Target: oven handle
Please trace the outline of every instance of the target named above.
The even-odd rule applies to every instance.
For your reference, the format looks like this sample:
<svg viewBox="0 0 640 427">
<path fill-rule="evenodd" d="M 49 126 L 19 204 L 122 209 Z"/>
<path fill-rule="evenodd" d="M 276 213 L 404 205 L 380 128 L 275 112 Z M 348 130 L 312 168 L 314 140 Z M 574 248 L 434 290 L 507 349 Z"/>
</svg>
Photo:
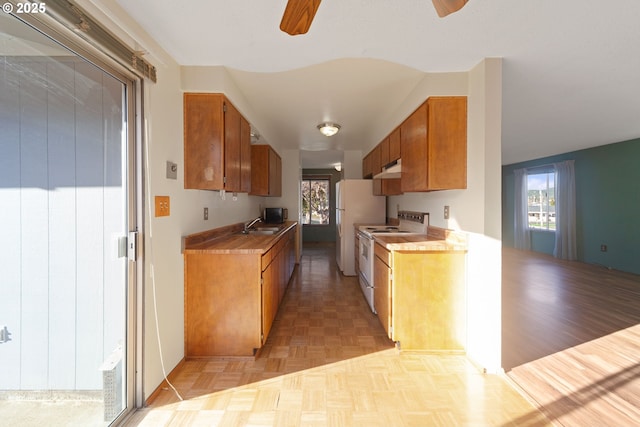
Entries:
<svg viewBox="0 0 640 427">
<path fill-rule="evenodd" d="M 366 288 L 369 288 L 374 289 L 374 286 L 370 284 L 369 283 L 366 279 L 363 273 L 361 272 L 359 272 L 360 278 L 366 285 Z"/>
</svg>

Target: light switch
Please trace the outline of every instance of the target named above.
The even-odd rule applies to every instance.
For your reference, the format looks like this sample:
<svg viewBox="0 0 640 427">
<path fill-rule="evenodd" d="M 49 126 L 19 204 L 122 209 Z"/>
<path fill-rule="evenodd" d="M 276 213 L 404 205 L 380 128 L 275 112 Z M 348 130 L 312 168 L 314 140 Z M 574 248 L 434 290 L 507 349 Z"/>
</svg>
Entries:
<svg viewBox="0 0 640 427">
<path fill-rule="evenodd" d="M 167 161 L 166 164 L 166 178 L 169 179 L 177 179 L 177 164 L 169 161 Z"/>
<path fill-rule="evenodd" d="M 167 216 L 171 215 L 170 214 L 170 196 L 155 196 L 155 217 Z"/>
</svg>

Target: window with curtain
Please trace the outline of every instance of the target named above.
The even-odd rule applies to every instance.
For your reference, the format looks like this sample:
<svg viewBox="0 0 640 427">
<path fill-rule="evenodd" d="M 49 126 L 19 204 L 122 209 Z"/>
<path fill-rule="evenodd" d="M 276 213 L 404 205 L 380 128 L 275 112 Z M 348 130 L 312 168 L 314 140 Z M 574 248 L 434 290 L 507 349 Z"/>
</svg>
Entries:
<svg viewBox="0 0 640 427">
<path fill-rule="evenodd" d="M 555 232 L 555 245 L 553 253 L 558 258 L 573 260 L 577 259 L 576 238 L 576 197 L 574 160 L 570 160 L 532 169 L 514 169 L 514 248 L 527 250 L 531 249 L 530 230 L 548 230 Z"/>
<path fill-rule="evenodd" d="M 302 201 L 302 224 L 311 225 L 329 225 L 330 221 L 330 195 L 329 191 L 330 185 L 330 179 L 328 178 L 303 178 L 301 185 Z"/>
<path fill-rule="evenodd" d="M 554 170 L 547 170 L 545 171 L 530 171 L 527 175 L 527 205 L 528 227 L 532 229 L 538 229 L 554 231 L 556 228 L 556 174 Z"/>
</svg>

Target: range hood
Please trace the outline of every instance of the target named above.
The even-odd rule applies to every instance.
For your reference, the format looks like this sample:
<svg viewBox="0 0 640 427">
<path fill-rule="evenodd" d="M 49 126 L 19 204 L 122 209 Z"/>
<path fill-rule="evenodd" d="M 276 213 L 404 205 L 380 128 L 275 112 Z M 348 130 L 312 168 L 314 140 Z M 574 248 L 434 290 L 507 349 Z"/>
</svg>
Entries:
<svg viewBox="0 0 640 427">
<path fill-rule="evenodd" d="M 401 159 L 399 159 L 390 163 L 383 167 L 382 172 L 372 177 L 375 179 L 393 179 L 401 177 Z"/>
</svg>

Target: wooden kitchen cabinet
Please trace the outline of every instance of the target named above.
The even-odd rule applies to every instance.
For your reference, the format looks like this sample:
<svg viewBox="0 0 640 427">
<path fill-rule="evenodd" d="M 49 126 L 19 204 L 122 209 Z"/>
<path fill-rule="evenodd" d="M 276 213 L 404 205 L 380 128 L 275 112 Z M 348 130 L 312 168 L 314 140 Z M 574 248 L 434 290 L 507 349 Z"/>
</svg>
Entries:
<svg viewBox="0 0 640 427">
<path fill-rule="evenodd" d="M 388 136 L 389 142 L 389 162 L 392 162 L 401 158 L 401 139 L 400 135 L 401 131 L 399 126 Z"/>
<path fill-rule="evenodd" d="M 374 246 L 374 270 L 373 274 L 374 280 L 374 306 L 380 321 L 389 338 L 393 338 L 392 324 L 391 299 L 392 280 L 391 279 L 391 265 L 390 252 L 377 243 Z"/>
<path fill-rule="evenodd" d="M 460 96 L 453 97 L 430 97 L 402 123 L 400 130 L 402 165 L 401 188 L 402 192 L 415 192 L 454 189 L 466 189 L 467 182 L 467 98 Z"/>
<path fill-rule="evenodd" d="M 382 168 L 382 167 L 387 165 L 390 161 L 390 142 L 389 137 L 386 137 L 383 141 L 378 144 L 379 155 L 380 161 L 380 172 Z"/>
<path fill-rule="evenodd" d="M 248 193 L 251 191 L 251 127 L 249 122 L 244 117 L 240 116 L 240 190 L 237 192 Z"/>
<path fill-rule="evenodd" d="M 454 252 L 444 251 L 389 251 L 377 242 L 375 248 L 374 278 L 375 288 L 374 296 L 376 309 L 381 323 L 391 339 L 397 342 L 399 347 L 404 350 L 454 351 L 464 351 L 466 339 L 466 298 L 464 274 L 465 268 L 465 253 L 461 251 Z"/>
<path fill-rule="evenodd" d="M 263 144 L 264 145 L 255 145 L 251 146 L 251 195 L 280 197 L 282 193 L 282 163 L 280 157 L 271 146 Z"/>
<path fill-rule="evenodd" d="M 390 161 L 390 138 L 386 137 L 372 152 L 372 158 L 373 176 L 381 172 L 383 167 L 387 165 Z M 373 195 L 384 196 L 397 195 L 402 194 L 401 187 L 400 178 L 395 178 L 391 179 L 374 179 L 373 184 Z"/>
<path fill-rule="evenodd" d="M 184 100 L 184 186 L 188 189 L 223 190 L 237 192 L 249 192 L 251 178 L 250 140 L 250 131 L 248 122 L 225 96 L 219 93 L 184 93 Z"/>
<path fill-rule="evenodd" d="M 297 225 L 287 230 L 265 253 L 246 251 L 235 252 L 231 249 L 212 253 L 205 250 L 185 250 L 185 357 L 192 358 L 231 356 L 254 356 L 266 341 L 295 266 Z M 239 239 L 244 239 L 243 247 L 250 246 L 249 239 L 253 237 L 239 235 Z"/>
</svg>

